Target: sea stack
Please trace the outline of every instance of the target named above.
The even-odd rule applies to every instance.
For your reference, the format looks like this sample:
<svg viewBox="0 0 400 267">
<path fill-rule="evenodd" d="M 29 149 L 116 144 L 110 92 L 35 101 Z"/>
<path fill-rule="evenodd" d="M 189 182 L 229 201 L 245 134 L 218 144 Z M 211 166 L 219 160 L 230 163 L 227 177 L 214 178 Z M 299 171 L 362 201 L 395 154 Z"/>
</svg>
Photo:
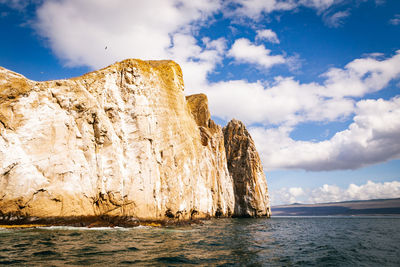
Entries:
<svg viewBox="0 0 400 267">
<path fill-rule="evenodd" d="M 41 82 L 31 81 L 19 74 L 0 67 L 0 221 L 10 223 L 33 221 L 64 223 L 113 218 L 113 222 L 184 221 L 214 217 L 243 217 L 270 216 L 267 187 L 260 160 L 251 137 L 241 122 L 233 120 L 223 130 L 211 119 L 206 96 L 202 94 L 185 97 L 181 68 L 174 61 L 145 61 L 129 59 L 73 79 Z"/>
<path fill-rule="evenodd" d="M 244 124 L 240 121 L 233 119 L 223 129 L 228 168 L 233 179 L 234 185 L 235 203 L 234 216 L 243 217 L 256 217 L 265 216 L 270 217 L 271 213 L 270 208 L 270 204 L 265 174 L 264 174 L 260 158 L 257 152 L 253 141 Z"/>
</svg>

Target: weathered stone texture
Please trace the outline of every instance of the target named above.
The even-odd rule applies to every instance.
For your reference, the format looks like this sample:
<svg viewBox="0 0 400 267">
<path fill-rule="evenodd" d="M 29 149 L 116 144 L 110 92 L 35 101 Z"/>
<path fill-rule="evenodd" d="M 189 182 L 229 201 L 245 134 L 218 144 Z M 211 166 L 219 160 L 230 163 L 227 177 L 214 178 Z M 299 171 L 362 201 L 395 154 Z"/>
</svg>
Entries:
<svg viewBox="0 0 400 267">
<path fill-rule="evenodd" d="M 173 61 L 154 61 L 127 60 L 74 79 L 42 82 L 36 82 L 0 67 L 0 220 L 31 217 L 118 216 L 134 217 L 140 220 L 158 220 L 206 218 L 212 216 L 231 216 L 235 209 L 235 201 L 233 181 L 227 166 L 222 129 L 211 120 L 205 95 L 184 96 L 181 68 Z"/>
<path fill-rule="evenodd" d="M 265 216 L 269 217 L 271 215 L 269 198 L 267 185 L 260 158 L 256 150 L 254 142 L 247 130 L 242 122 L 235 120 L 231 120 L 223 129 L 228 167 L 229 171 L 233 178 L 234 184 L 235 201 L 234 216 L 243 217 L 254 217 Z"/>
</svg>

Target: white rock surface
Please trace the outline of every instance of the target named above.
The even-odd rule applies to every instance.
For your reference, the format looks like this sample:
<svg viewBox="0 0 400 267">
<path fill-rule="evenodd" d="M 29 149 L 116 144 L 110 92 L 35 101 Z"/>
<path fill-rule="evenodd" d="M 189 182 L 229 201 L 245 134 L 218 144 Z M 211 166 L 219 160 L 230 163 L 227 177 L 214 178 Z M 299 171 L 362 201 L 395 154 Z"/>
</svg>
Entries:
<svg viewBox="0 0 400 267">
<path fill-rule="evenodd" d="M 230 216 L 234 213 L 235 201 L 232 178 L 228 171 L 222 131 L 210 118 L 207 125 L 199 125 L 193 105 L 189 105 L 183 93 L 183 81 L 180 67 L 172 61 L 152 61 L 126 60 L 74 79 L 43 82 L 34 82 L 1 67 L 0 70 L 0 220 L 37 217 L 41 218 L 89 216 L 131 216 L 141 220 L 160 221 L 174 219 L 184 220 L 214 216 Z"/>
</svg>

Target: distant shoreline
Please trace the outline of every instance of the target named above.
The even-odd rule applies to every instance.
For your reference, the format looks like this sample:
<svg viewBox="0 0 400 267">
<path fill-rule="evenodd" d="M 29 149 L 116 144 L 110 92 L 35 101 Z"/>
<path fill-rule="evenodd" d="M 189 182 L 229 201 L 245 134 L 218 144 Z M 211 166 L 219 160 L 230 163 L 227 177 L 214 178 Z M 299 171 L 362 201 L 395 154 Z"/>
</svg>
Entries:
<svg viewBox="0 0 400 267">
<path fill-rule="evenodd" d="M 400 198 L 396 198 L 394 199 L 381 199 L 367 200 L 353 201 L 337 202 L 313 204 L 299 204 L 299 203 L 288 205 L 272 206 L 272 215 L 277 217 L 280 216 L 400 216 Z"/>
</svg>

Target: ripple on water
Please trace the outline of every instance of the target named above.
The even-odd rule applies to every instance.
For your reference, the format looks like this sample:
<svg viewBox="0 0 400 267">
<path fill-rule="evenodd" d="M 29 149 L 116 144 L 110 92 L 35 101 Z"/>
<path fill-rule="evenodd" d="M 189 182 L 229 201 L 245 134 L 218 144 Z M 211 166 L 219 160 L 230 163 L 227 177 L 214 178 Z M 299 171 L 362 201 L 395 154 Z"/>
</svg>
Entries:
<svg viewBox="0 0 400 267">
<path fill-rule="evenodd" d="M 82 234 L 78 232 L 73 232 L 67 235 L 73 237 L 77 236 L 81 236 Z"/>
<path fill-rule="evenodd" d="M 18 244 L 14 244 L 13 247 L 16 248 L 24 248 L 32 245 L 28 243 L 20 243 Z"/>
<path fill-rule="evenodd" d="M 59 256 L 59 253 L 56 252 L 52 250 L 42 250 L 44 251 L 33 252 L 32 255 L 35 256 Z"/>
<path fill-rule="evenodd" d="M 0 265 L 21 265 L 29 263 L 27 262 L 29 261 L 23 260 L 3 260 L 5 261 L 0 260 Z"/>
<path fill-rule="evenodd" d="M 50 247 L 56 246 L 55 245 L 55 243 L 50 241 L 39 241 L 38 244 L 44 245 Z"/>
<path fill-rule="evenodd" d="M 102 262 L 99 260 L 93 259 L 89 259 L 89 258 L 87 259 L 79 259 L 74 261 L 70 261 L 65 264 L 70 265 L 91 265 Z"/>
<path fill-rule="evenodd" d="M 119 264 L 122 265 L 129 265 L 142 263 L 142 261 L 140 260 L 131 260 L 133 261 L 127 260 L 123 260 L 125 261 L 120 261 Z"/>
<path fill-rule="evenodd" d="M 175 256 L 165 257 L 161 257 L 155 258 L 155 261 L 160 263 L 175 264 L 182 264 L 186 263 L 187 264 L 191 264 L 189 263 L 195 264 L 196 262 L 189 259 L 182 255 L 180 256 Z"/>
<path fill-rule="evenodd" d="M 164 228 L 144 227 L 129 229 L 120 229 L 110 228 L 96 229 L 68 227 L 0 231 L 0 265 L 17 266 L 30 265 L 34 266 L 93 265 L 99 266 L 132 265 L 169 265 L 173 266 L 188 265 L 199 265 L 224 266 L 231 265 L 246 266 L 250 265 L 295 266 L 380 266 L 400 266 L 400 219 L 377 219 L 339 218 L 316 218 L 280 218 L 249 220 L 232 219 L 228 220 L 212 220 L 202 225 Z"/>
</svg>

